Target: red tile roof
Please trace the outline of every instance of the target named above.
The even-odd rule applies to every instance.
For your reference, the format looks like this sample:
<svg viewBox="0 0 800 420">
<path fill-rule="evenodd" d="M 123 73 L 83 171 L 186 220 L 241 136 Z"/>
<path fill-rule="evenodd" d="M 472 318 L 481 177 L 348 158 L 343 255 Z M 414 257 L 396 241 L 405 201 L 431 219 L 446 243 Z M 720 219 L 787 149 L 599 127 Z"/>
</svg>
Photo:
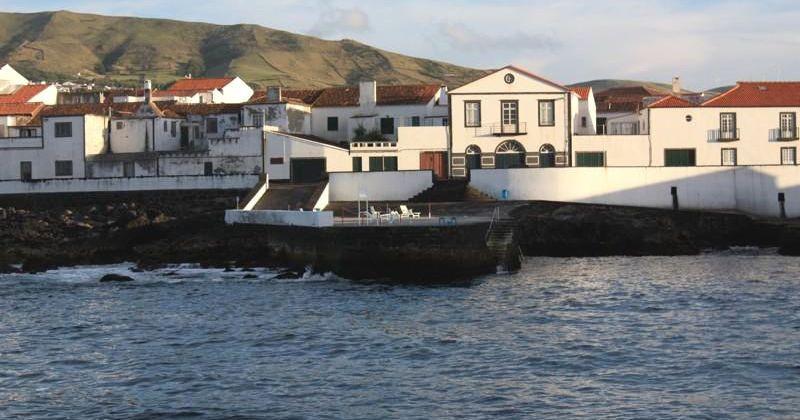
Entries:
<svg viewBox="0 0 800 420">
<path fill-rule="evenodd" d="M 166 112 L 170 111 L 178 115 L 184 116 L 187 115 L 207 115 L 230 114 L 238 114 L 243 106 L 245 104 L 171 104 L 167 105 L 158 105 Z"/>
<path fill-rule="evenodd" d="M 672 95 L 668 95 L 650 104 L 648 108 L 680 108 L 695 107 L 696 104 L 686 99 Z"/>
<path fill-rule="evenodd" d="M 234 80 L 236 78 L 187 78 L 176 81 L 165 90 L 170 91 L 192 91 L 196 92 L 201 91 L 208 91 L 222 88 Z"/>
<path fill-rule="evenodd" d="M 29 115 L 31 116 L 35 114 L 43 107 L 43 103 L 0 103 L 0 116 L 25 115 Z"/>
<path fill-rule="evenodd" d="M 705 102 L 700 106 L 707 107 L 796 107 L 800 106 L 800 82 L 786 81 L 788 82 L 737 82 L 737 85 L 724 93 Z"/>
<path fill-rule="evenodd" d="M 307 89 L 303 90 L 282 90 L 282 102 L 287 102 L 305 105 L 313 105 L 317 98 L 322 94 L 323 90 L 321 89 Z M 262 91 L 260 92 L 256 92 L 248 103 L 249 104 L 264 104 L 273 103 L 267 99 L 267 91 Z"/>
<path fill-rule="evenodd" d="M 591 90 L 591 87 L 587 86 L 578 86 L 570 88 L 570 90 L 578 95 L 581 100 L 588 100 L 589 94 Z"/>
<path fill-rule="evenodd" d="M 426 104 L 432 100 L 441 87 L 438 85 L 389 85 L 385 86 L 377 86 L 377 105 L 399 105 Z M 359 100 L 360 92 L 359 87 L 347 86 L 349 87 L 336 87 L 323 89 L 321 93 L 313 103 L 314 107 L 355 107 L 359 106 Z"/>
<path fill-rule="evenodd" d="M 11 94 L 0 95 L 0 103 L 6 104 L 13 103 L 24 103 L 30 101 L 34 97 L 49 87 L 48 85 L 42 84 L 36 84 L 34 85 L 24 85 Z"/>
</svg>

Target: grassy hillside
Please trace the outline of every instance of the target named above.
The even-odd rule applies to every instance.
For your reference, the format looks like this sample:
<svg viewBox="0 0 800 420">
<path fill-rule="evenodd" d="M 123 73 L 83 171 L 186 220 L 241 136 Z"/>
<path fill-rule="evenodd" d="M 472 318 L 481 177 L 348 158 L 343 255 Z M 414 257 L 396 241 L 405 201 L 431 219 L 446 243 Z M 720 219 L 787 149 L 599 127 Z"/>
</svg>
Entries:
<svg viewBox="0 0 800 420">
<path fill-rule="evenodd" d="M 101 16 L 60 11 L 36 13 L 0 13 L 0 62 L 8 62 L 33 79 L 113 81 L 122 84 L 135 83 L 142 74 L 160 84 L 165 84 L 188 73 L 198 76 L 237 75 L 258 86 L 279 85 L 290 87 L 319 87 L 354 83 L 363 78 L 373 78 L 382 83 L 408 83 L 443 82 L 454 87 L 479 75 L 481 71 L 430 60 L 415 58 L 380 50 L 351 40 L 329 41 L 253 25 L 235 25 L 227 26 L 156 19 Z"/>
<path fill-rule="evenodd" d="M 573 84 L 568 86 L 591 86 L 594 92 L 600 92 L 608 89 L 622 87 L 631 87 L 642 86 L 664 94 L 669 94 L 672 90 L 671 84 L 665 83 L 658 83 L 646 81 L 627 80 L 619 79 L 597 79 Z M 684 88 L 684 92 L 690 92 L 685 89 Z"/>
</svg>

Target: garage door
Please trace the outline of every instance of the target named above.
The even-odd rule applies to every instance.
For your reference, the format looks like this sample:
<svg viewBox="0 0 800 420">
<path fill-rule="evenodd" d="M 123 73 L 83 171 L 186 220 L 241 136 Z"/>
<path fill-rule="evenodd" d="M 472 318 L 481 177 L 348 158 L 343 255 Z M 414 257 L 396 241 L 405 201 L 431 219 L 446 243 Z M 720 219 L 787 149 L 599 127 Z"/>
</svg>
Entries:
<svg viewBox="0 0 800 420">
<path fill-rule="evenodd" d="M 300 183 L 317 182 L 327 178 L 326 165 L 326 160 L 323 158 L 315 159 L 291 159 L 290 176 L 292 181 Z"/>
</svg>

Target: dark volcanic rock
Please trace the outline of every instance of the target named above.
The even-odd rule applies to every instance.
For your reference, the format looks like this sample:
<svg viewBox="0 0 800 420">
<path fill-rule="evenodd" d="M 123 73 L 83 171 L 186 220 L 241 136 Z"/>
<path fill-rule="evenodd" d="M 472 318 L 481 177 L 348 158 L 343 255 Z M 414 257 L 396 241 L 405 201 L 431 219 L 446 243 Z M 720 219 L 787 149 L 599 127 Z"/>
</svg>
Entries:
<svg viewBox="0 0 800 420">
<path fill-rule="evenodd" d="M 134 281 L 134 279 L 128 276 L 116 274 L 110 273 L 112 274 L 107 274 L 102 277 L 99 281 L 102 283 L 115 282 L 130 282 Z"/>
</svg>

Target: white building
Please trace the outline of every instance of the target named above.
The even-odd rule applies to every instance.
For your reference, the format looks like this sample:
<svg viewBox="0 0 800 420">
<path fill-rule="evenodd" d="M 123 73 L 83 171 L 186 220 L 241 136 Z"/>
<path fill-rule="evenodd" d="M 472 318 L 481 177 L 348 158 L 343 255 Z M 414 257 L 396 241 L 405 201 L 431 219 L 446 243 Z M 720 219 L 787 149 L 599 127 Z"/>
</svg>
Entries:
<svg viewBox="0 0 800 420">
<path fill-rule="evenodd" d="M 576 118 L 580 119 L 579 109 L 573 110 L 573 94 L 568 88 L 516 67 L 507 66 L 450 92 L 451 135 L 450 146 L 453 177 L 466 177 L 471 169 L 568 166 L 573 122 Z"/>
</svg>

